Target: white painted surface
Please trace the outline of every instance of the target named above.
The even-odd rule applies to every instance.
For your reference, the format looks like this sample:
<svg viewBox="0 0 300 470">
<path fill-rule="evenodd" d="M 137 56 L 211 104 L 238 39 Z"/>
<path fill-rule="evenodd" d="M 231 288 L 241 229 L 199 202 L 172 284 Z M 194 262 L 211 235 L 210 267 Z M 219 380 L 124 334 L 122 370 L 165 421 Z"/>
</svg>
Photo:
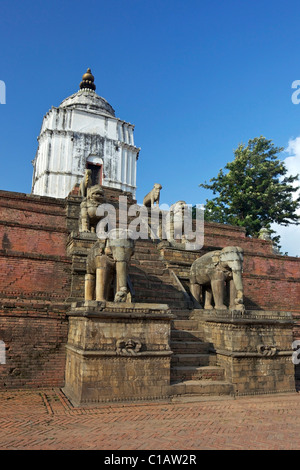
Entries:
<svg viewBox="0 0 300 470">
<path fill-rule="evenodd" d="M 87 159 L 95 158 L 103 162 L 103 186 L 111 187 L 131 192 L 135 198 L 136 184 L 136 167 L 139 148 L 135 147 L 133 138 L 134 126 L 115 117 L 115 112 L 108 102 L 91 90 L 81 90 L 64 100 L 58 108 L 52 107 L 44 117 L 38 141 L 38 149 L 33 163 L 34 167 L 32 187 L 33 194 L 58 198 L 65 198 L 74 187 L 76 183 L 80 183 L 85 171 Z"/>
</svg>

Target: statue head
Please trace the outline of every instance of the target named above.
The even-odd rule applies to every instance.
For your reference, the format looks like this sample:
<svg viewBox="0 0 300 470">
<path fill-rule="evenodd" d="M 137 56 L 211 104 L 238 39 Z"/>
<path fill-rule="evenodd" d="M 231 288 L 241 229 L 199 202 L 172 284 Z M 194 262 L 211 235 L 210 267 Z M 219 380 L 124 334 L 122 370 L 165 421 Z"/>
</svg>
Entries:
<svg viewBox="0 0 300 470">
<path fill-rule="evenodd" d="M 158 196 L 160 192 L 161 188 L 162 190 L 162 185 L 161 185 L 157 183 L 155 183 L 153 188 L 155 196 Z"/>
<path fill-rule="evenodd" d="M 212 260 L 215 266 L 219 265 L 225 268 L 228 268 L 233 271 L 242 271 L 243 257 L 243 251 L 240 247 L 234 246 L 229 246 L 222 249 L 222 250 L 218 251 L 213 255 Z"/>
<path fill-rule="evenodd" d="M 99 185 L 95 185 L 90 187 L 87 189 L 87 198 L 90 202 L 97 203 L 97 204 L 101 202 L 103 197 L 103 190 L 101 186 Z"/>
</svg>

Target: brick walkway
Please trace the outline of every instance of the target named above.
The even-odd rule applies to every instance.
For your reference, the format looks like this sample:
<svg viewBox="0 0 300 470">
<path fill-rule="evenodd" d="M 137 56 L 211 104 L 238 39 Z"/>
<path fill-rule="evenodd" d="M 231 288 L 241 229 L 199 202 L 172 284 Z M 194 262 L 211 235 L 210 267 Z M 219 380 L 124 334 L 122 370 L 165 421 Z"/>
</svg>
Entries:
<svg viewBox="0 0 300 470">
<path fill-rule="evenodd" d="M 285 450 L 300 449 L 300 395 L 296 393 L 281 395 L 269 395 L 258 397 L 249 397 L 213 399 L 207 399 L 196 402 L 174 403 L 150 403 L 106 405 L 96 408 L 73 408 L 59 389 L 0 392 L 0 450 L 7 450 L 64 450 L 79 449 L 118 450 L 171 450 L 236 449 Z"/>
</svg>

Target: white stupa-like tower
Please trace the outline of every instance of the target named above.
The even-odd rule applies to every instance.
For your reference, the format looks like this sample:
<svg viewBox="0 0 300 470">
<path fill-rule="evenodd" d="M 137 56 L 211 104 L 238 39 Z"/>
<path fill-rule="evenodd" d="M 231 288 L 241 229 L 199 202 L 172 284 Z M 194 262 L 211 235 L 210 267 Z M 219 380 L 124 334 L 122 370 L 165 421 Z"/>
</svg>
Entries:
<svg viewBox="0 0 300 470">
<path fill-rule="evenodd" d="M 89 68 L 83 76 L 79 91 L 64 100 L 59 107 L 52 107 L 44 117 L 38 141 L 38 148 L 33 164 L 34 168 L 32 186 L 32 193 L 38 195 L 64 199 L 74 187 L 76 183 L 80 183 L 86 168 L 91 168 L 93 183 L 130 192 L 135 198 L 136 184 L 136 171 L 137 161 L 140 149 L 134 146 L 134 125 L 117 118 L 114 110 L 109 103 L 95 92 L 94 78 Z"/>
</svg>

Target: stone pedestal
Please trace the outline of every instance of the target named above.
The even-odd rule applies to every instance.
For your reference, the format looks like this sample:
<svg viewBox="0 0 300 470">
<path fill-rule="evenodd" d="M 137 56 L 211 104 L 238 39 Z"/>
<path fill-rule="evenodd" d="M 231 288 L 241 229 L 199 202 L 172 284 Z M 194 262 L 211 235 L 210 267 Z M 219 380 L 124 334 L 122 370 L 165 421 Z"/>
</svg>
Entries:
<svg viewBox="0 0 300 470">
<path fill-rule="evenodd" d="M 237 395 L 250 394 L 287 392 L 295 391 L 294 365 L 292 361 L 292 346 L 293 336 L 292 332 L 293 324 L 292 315 L 288 312 L 266 311 L 248 311 L 243 314 L 237 311 L 213 311 L 197 310 L 195 316 L 199 322 L 199 327 L 203 331 L 205 340 L 210 342 L 212 350 L 217 354 L 217 364 L 224 368 L 226 379 L 233 384 Z"/>
<path fill-rule="evenodd" d="M 145 399 L 157 399 L 166 397 L 169 393 L 170 377 L 170 363 L 172 352 L 170 348 L 170 322 L 173 317 L 167 305 L 153 304 L 139 304 L 87 301 L 74 303 L 69 313 L 69 326 L 66 363 L 65 384 L 64 392 L 75 406 L 102 402 Z"/>
</svg>

